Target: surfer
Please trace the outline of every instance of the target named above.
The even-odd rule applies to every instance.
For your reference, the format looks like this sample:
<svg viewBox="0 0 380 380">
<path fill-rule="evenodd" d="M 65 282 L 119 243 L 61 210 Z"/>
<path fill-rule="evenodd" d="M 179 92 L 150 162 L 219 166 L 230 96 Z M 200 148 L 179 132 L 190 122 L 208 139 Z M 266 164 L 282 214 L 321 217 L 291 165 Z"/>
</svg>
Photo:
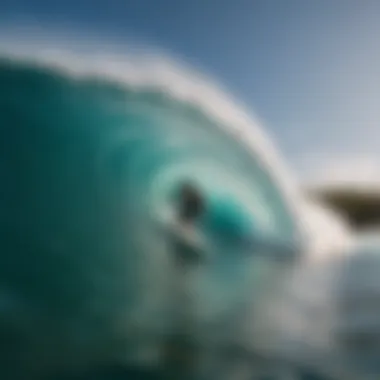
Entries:
<svg viewBox="0 0 380 380">
<path fill-rule="evenodd" d="M 176 221 L 178 228 L 178 239 L 176 239 L 175 250 L 176 258 L 181 266 L 184 267 L 199 263 L 202 258 L 199 236 L 199 232 L 196 228 L 197 223 L 205 211 L 205 201 L 201 193 L 194 185 L 189 182 L 185 182 L 180 188 L 177 208 Z"/>
<path fill-rule="evenodd" d="M 198 189 L 190 183 L 186 183 L 181 187 L 179 196 L 180 200 L 179 209 L 179 215 L 178 213 L 179 220 L 182 224 L 187 225 L 192 223 L 201 216 L 205 208 L 204 200 Z"/>
<path fill-rule="evenodd" d="M 184 379 L 195 370 L 199 361 L 199 348 L 194 340 L 193 332 L 194 324 L 193 318 L 194 308 L 191 289 L 191 280 L 188 284 L 188 277 L 191 273 L 202 261 L 204 254 L 199 239 L 199 232 L 196 227 L 197 222 L 201 217 L 205 211 L 205 201 L 200 191 L 191 182 L 186 182 L 180 187 L 175 210 L 174 225 L 171 235 L 174 260 L 176 266 L 175 289 L 173 303 L 175 308 L 174 315 L 173 333 L 166 340 L 163 351 L 163 358 L 165 377 L 170 380 Z"/>
</svg>

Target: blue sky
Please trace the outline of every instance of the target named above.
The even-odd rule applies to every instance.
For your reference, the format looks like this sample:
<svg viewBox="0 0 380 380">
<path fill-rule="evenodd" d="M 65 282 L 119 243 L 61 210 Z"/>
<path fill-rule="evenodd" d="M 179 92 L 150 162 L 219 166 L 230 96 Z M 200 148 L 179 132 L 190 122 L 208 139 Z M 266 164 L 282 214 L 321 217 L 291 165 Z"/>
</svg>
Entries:
<svg viewBox="0 0 380 380">
<path fill-rule="evenodd" d="M 129 40 L 160 47 L 209 73 L 220 81 L 262 119 L 293 166 L 305 177 L 355 176 L 364 180 L 380 176 L 380 1 L 376 0 L 177 0 L 61 0 L 1 0 L 0 5 L 0 27 L 20 24 L 55 25 L 121 42 Z"/>
</svg>

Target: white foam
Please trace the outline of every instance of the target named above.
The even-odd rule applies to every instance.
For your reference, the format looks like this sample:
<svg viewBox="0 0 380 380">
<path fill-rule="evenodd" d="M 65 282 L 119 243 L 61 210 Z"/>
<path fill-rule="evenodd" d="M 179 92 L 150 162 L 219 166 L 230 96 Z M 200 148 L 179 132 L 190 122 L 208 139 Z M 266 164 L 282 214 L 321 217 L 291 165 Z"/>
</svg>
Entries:
<svg viewBox="0 0 380 380">
<path fill-rule="evenodd" d="M 324 261 L 336 257 L 345 253 L 352 242 L 352 232 L 347 222 L 344 217 L 334 212 L 326 206 L 311 201 L 309 202 L 303 202 L 304 215 L 303 224 L 308 235 L 308 243 L 309 254 L 308 258 L 312 261 Z"/>
</svg>

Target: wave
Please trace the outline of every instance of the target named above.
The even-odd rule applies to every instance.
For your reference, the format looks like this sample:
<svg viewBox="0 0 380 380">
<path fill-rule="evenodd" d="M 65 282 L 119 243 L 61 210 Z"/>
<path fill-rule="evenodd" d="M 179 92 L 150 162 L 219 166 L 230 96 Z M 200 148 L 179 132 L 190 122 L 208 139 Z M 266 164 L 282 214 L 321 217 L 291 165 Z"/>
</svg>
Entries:
<svg viewBox="0 0 380 380">
<path fill-rule="evenodd" d="M 275 148 L 258 124 L 218 86 L 198 73 L 178 65 L 158 54 L 142 51 L 128 55 L 108 54 L 98 48 L 86 53 L 56 47 L 51 49 L 52 44 L 14 43 L 0 45 L 0 169 L 2 184 L 0 203 L 1 216 L 0 301 L 0 333 L 24 334 L 19 347 L 29 371 L 49 367 L 74 367 L 83 363 L 108 362 L 127 353 L 130 361 L 155 361 L 145 351 L 156 352 L 162 344 L 162 338 L 174 329 L 178 278 L 170 256 L 173 247 L 161 227 L 172 208 L 174 193 L 183 182 L 192 181 L 205 195 L 234 198 L 254 219 L 261 231 L 284 238 L 293 237 L 305 216 L 300 209 L 301 196 L 295 182 Z M 192 298 L 191 311 L 199 341 L 216 344 L 234 341 L 241 331 L 242 314 L 253 306 L 255 318 L 248 321 L 251 331 L 264 330 L 268 300 L 272 300 L 288 271 L 266 260 L 240 256 L 237 248 L 220 247 L 212 266 L 200 266 L 188 276 L 184 286 Z M 15 356 L 0 342 L 1 351 L 14 364 Z M 266 344 L 269 332 L 257 338 L 256 347 Z M 282 314 L 277 308 L 277 321 Z"/>
</svg>

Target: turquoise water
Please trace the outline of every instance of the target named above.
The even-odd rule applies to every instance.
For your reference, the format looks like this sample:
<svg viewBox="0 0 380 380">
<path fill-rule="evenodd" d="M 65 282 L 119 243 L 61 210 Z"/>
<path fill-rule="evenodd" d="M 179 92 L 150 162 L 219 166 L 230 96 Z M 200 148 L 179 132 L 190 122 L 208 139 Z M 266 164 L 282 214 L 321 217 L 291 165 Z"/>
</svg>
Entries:
<svg viewBox="0 0 380 380">
<path fill-rule="evenodd" d="M 277 298 L 289 269 L 286 263 L 274 263 L 265 246 L 268 236 L 275 242 L 293 242 L 299 232 L 296 217 L 277 175 L 277 170 L 264 159 L 254 132 L 238 136 L 234 124 L 216 116 L 227 111 L 222 107 L 210 111 L 194 98 L 187 97 L 151 82 L 140 84 L 100 72 L 95 75 L 83 71 L 79 74 L 71 67 L 3 56 L 0 60 L 0 353 L 0 378 L 5 380 L 36 379 L 77 379 L 74 375 L 89 372 L 79 379 L 167 379 L 167 368 L 162 369 L 164 345 L 173 334 L 182 333 L 198 346 L 202 367 L 195 366 L 192 380 L 231 379 L 231 373 L 242 376 L 241 367 L 249 367 L 243 380 L 250 379 L 258 364 L 248 354 L 256 350 L 256 332 L 260 344 L 265 343 L 262 333 L 273 321 L 282 323 L 282 313 L 298 316 L 291 303 L 277 307 L 268 315 L 261 311 L 273 299 Z M 197 187 L 205 201 L 205 211 L 189 232 L 189 237 L 177 232 L 175 195 L 182 183 L 191 181 Z M 197 258 L 187 268 L 178 267 L 176 257 L 185 249 Z M 224 347 L 232 350 L 236 342 L 244 349 L 238 356 L 207 356 Z M 296 363 L 304 350 L 306 359 L 309 353 L 307 338 L 300 336 L 300 348 L 292 358 Z M 323 367 L 336 360 L 327 348 L 329 361 L 323 356 Z M 292 321 L 285 321 L 280 327 L 287 333 L 287 322 L 293 328 Z M 202 86 L 195 88 L 195 95 L 203 96 Z M 287 354 L 286 340 L 280 351 Z M 248 144 L 248 135 L 253 136 L 253 145 Z M 176 379 L 186 378 L 182 372 Z"/>
<path fill-rule="evenodd" d="M 4 370 L 15 378 L 25 370 L 32 374 L 51 368 L 73 368 L 87 362 L 106 363 L 122 356 L 134 361 L 141 345 L 156 346 L 175 324 L 173 311 L 176 307 L 176 269 L 172 261 L 175 249 L 161 227 L 164 215 L 172 206 L 173 190 L 188 179 L 198 185 L 209 206 L 197 230 L 207 241 L 213 263 L 192 267 L 185 290 L 191 297 L 195 339 L 201 341 L 206 335 L 219 336 L 227 332 L 221 326 L 239 313 L 239 307 L 250 302 L 261 283 L 271 281 L 265 265 L 261 271 L 253 256 L 240 255 L 239 239 L 253 233 L 269 232 L 280 237 L 291 237 L 295 230 L 290 213 L 273 179 L 254 154 L 227 131 L 222 124 L 190 102 L 181 101 L 162 90 L 147 86 L 139 88 L 99 76 L 71 76 L 63 71 L 27 61 L 2 58 L 0 64 L 0 171 L 1 178 L 0 215 L 0 349 L 8 364 Z"/>
</svg>

